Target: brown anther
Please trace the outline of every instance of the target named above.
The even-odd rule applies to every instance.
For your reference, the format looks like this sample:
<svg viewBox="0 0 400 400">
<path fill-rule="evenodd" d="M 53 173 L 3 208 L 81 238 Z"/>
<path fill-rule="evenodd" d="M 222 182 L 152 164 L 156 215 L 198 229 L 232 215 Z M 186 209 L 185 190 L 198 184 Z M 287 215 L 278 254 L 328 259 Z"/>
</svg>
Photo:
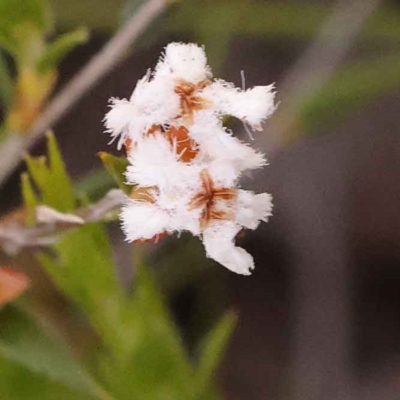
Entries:
<svg viewBox="0 0 400 400">
<path fill-rule="evenodd" d="M 139 239 L 133 242 L 136 243 L 142 244 L 147 243 L 156 243 L 160 240 L 170 235 L 169 234 L 168 232 L 162 232 L 158 234 L 157 234 L 151 238 L 147 239 Z"/>
<path fill-rule="evenodd" d="M 124 142 L 125 150 L 127 155 L 128 153 L 128 156 L 130 152 L 132 147 L 132 140 L 130 138 L 126 138 Z"/>
<path fill-rule="evenodd" d="M 184 120 L 189 125 L 193 124 L 193 120 L 194 112 L 200 110 L 210 107 L 211 103 L 204 98 L 198 93 L 203 89 L 211 84 L 211 81 L 206 79 L 196 84 L 191 83 L 183 80 L 178 80 L 177 84 L 175 87 L 175 93 L 179 95 L 180 99 L 180 103 L 181 113 Z"/>
<path fill-rule="evenodd" d="M 157 191 L 157 187 L 153 186 L 149 186 L 151 187 L 134 187 L 129 197 L 133 200 L 143 201 L 144 202 L 154 204 L 155 200 L 153 196 L 154 192 Z"/>
<path fill-rule="evenodd" d="M 228 211 L 218 210 L 218 201 L 221 200 L 231 202 L 237 197 L 236 189 L 232 188 L 215 187 L 212 179 L 207 171 L 203 170 L 201 173 L 202 187 L 201 191 L 195 195 L 189 204 L 189 209 L 192 210 L 198 208 L 203 208 L 200 218 L 200 226 L 202 230 L 205 229 L 208 224 L 211 220 L 229 220 L 233 219 L 233 213 Z"/>
<path fill-rule="evenodd" d="M 169 141 L 175 148 L 176 152 L 179 156 L 179 160 L 183 162 L 190 162 L 195 158 L 198 153 L 198 148 L 195 142 L 189 137 L 188 130 L 182 126 L 177 127 L 172 127 L 166 132 L 166 136 Z"/>
<path fill-rule="evenodd" d="M 160 131 L 161 129 L 159 125 L 154 124 L 147 130 L 146 135 L 151 135 L 156 133 Z"/>
</svg>

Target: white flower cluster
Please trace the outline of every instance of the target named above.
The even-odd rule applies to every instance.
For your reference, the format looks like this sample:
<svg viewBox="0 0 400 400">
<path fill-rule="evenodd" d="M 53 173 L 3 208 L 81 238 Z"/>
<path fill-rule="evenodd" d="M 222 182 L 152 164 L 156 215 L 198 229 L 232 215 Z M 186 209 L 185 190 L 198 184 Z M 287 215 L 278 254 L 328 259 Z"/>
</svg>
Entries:
<svg viewBox="0 0 400 400">
<path fill-rule="evenodd" d="M 127 183 L 133 185 L 133 190 L 121 213 L 122 226 L 128 242 L 154 240 L 162 236 L 176 232 L 188 231 L 202 239 L 207 255 L 232 271 L 248 276 L 254 267 L 253 257 L 234 243 L 235 237 L 242 228 L 255 229 L 261 221 L 266 221 L 272 210 L 271 196 L 267 193 L 255 194 L 238 188 L 238 181 L 243 171 L 259 168 L 266 164 L 264 156 L 233 136 L 222 124 L 223 116 L 228 115 L 236 117 L 256 130 L 260 130 L 261 122 L 275 110 L 273 86 L 259 86 L 246 90 L 241 90 L 222 80 L 213 80 L 203 48 L 193 44 L 171 43 L 166 48 L 153 73 L 149 73 L 139 81 L 129 100 L 112 99 L 111 109 L 105 117 L 106 128 L 113 138 L 117 138 L 119 147 L 125 146 L 130 164 L 126 172 Z"/>
</svg>

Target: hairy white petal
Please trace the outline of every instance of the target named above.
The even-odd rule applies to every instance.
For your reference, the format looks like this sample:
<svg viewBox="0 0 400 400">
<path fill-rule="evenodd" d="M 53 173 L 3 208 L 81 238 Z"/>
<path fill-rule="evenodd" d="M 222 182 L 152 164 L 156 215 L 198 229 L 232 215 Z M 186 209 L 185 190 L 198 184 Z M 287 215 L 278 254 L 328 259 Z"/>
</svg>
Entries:
<svg viewBox="0 0 400 400">
<path fill-rule="evenodd" d="M 130 101 L 133 108 L 130 118 L 127 135 L 135 143 L 142 138 L 149 128 L 155 125 L 163 125 L 173 122 L 180 112 L 180 106 L 179 97 L 174 91 L 174 83 L 169 79 L 163 79 L 148 81 L 148 75 L 140 80 L 131 97 Z"/>
<path fill-rule="evenodd" d="M 257 86 L 251 89 L 244 91 L 234 87 L 233 84 L 221 80 L 217 80 L 211 85 L 204 89 L 204 95 L 210 98 L 216 106 L 221 114 L 226 115 L 230 115 L 250 124 L 253 128 L 258 129 L 263 120 L 273 113 L 275 109 L 274 100 L 275 95 L 273 85 L 265 86 Z"/>
<path fill-rule="evenodd" d="M 213 224 L 203 231 L 203 243 L 208 257 L 213 259 L 228 269 L 236 273 L 243 275 L 250 275 L 252 270 L 254 269 L 254 261 L 252 256 L 243 249 L 234 245 L 234 239 L 240 228 L 236 225 L 229 222 L 221 222 Z"/>
<path fill-rule="evenodd" d="M 155 78 L 163 77 L 167 77 L 185 80 L 192 83 L 197 83 L 212 76 L 211 75 L 211 71 L 207 65 L 207 59 L 203 48 L 195 44 L 171 43 L 165 48 L 165 53 L 164 58 L 160 60 L 156 67 Z"/>
<path fill-rule="evenodd" d="M 166 211 L 161 209 L 154 204 L 131 200 L 123 206 L 121 212 L 120 216 L 122 223 L 122 228 L 126 236 L 126 241 L 131 242 L 140 239 L 151 239 L 156 235 L 168 230 L 170 222 L 170 216 Z"/>
<path fill-rule="evenodd" d="M 272 196 L 267 193 L 255 194 L 250 191 L 238 190 L 238 194 L 235 207 L 236 207 L 236 222 L 240 225 L 249 229 L 256 229 L 260 221 L 267 221 L 268 217 L 272 215 Z"/>
<path fill-rule="evenodd" d="M 266 160 L 264 155 L 256 151 L 247 144 L 232 136 L 221 124 L 218 118 L 214 115 L 207 111 L 200 113 L 196 116 L 195 123 L 190 130 L 190 136 L 199 144 L 200 152 L 199 157 L 211 159 L 224 160 L 231 163 L 238 175 L 244 170 L 260 168 L 266 164 Z"/>
<path fill-rule="evenodd" d="M 179 96 L 174 91 L 174 82 L 169 79 L 156 79 L 152 81 L 143 83 L 140 87 L 135 90 L 131 98 L 131 101 L 135 107 L 137 115 L 141 116 L 145 116 L 152 120 L 152 123 L 159 124 L 168 123 L 170 119 L 175 118 L 179 113 Z"/>
<path fill-rule="evenodd" d="M 134 108 L 132 104 L 128 101 L 124 99 L 123 100 L 117 99 L 111 99 L 111 109 L 106 115 L 104 119 L 105 126 L 108 133 L 111 133 L 112 138 L 114 139 L 120 136 L 118 144 L 119 150 L 125 139 L 128 132 L 128 127 L 131 122 L 134 112 Z"/>
<path fill-rule="evenodd" d="M 216 186 L 230 187 L 235 186 L 239 176 L 239 174 L 236 169 L 234 164 L 225 160 L 220 160 L 216 159 L 210 162 L 208 166 L 207 171 L 211 177 Z"/>
<path fill-rule="evenodd" d="M 141 186 L 157 186 L 161 189 L 167 188 L 172 186 L 187 187 L 195 186 L 199 184 L 199 177 L 200 166 L 192 165 L 188 165 L 179 161 L 177 155 L 169 141 L 161 133 L 157 133 L 148 136 L 139 142 L 135 150 L 129 158 L 132 165 L 127 168 L 126 175 L 127 181 L 131 184 L 138 184 Z"/>
</svg>

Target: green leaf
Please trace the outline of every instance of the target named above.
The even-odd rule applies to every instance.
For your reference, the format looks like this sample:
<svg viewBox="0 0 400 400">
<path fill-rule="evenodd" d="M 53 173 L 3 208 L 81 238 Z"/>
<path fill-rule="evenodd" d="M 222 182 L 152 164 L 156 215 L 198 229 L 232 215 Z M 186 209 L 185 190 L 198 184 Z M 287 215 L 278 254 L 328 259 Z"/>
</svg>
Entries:
<svg viewBox="0 0 400 400">
<path fill-rule="evenodd" d="M 34 182 L 37 186 L 39 190 L 45 189 L 49 173 L 49 170 L 46 164 L 46 157 L 42 156 L 38 157 L 32 157 L 26 154 L 25 159 L 28 169 L 29 174 L 32 178 Z"/>
<path fill-rule="evenodd" d="M 212 379 L 223 356 L 236 323 L 236 315 L 232 312 L 228 312 L 209 333 L 203 341 L 200 348 L 200 355 L 196 372 L 198 395 L 198 400 L 203 399 L 203 395 L 207 393 L 212 387 L 213 383 Z"/>
<path fill-rule="evenodd" d="M 53 186 L 52 195 L 60 194 L 54 198 L 57 203 L 56 207 L 61 211 L 69 211 L 75 208 L 75 197 L 73 185 L 66 170 L 62 156 L 53 133 L 49 133 L 47 136 L 48 142 L 49 164 L 49 168 L 51 175 L 50 184 Z"/>
<path fill-rule="evenodd" d="M 26 225 L 33 225 L 36 220 L 36 214 L 35 209 L 39 203 L 35 193 L 28 174 L 24 172 L 21 176 L 21 186 L 23 199 L 26 212 Z"/>
<path fill-rule="evenodd" d="M 97 398 L 90 397 L 80 392 L 71 389 L 62 384 L 49 380 L 44 374 L 38 374 L 19 364 L 6 359 L 0 355 L 0 388 L 1 398 L 5 400 L 19 400 L 23 399 L 36 400 L 92 400 Z"/>
<path fill-rule="evenodd" d="M 42 202 L 48 206 L 56 209 L 62 212 L 67 212 L 73 210 L 76 205 L 76 198 L 72 183 L 66 171 L 62 157 L 53 134 L 47 136 L 48 142 L 49 166 L 46 165 L 46 158 L 43 157 L 35 158 L 27 156 L 26 161 L 29 173 L 40 192 Z"/>
<path fill-rule="evenodd" d="M 99 224 L 88 224 L 78 229 L 64 234 L 62 239 L 52 247 L 56 252 L 57 258 L 44 253 L 39 255 L 39 259 L 44 267 L 60 288 L 88 313 L 89 318 L 95 317 L 102 312 L 103 307 L 108 307 L 107 303 L 119 290 L 114 273 L 111 248 L 104 227 Z"/>
<path fill-rule="evenodd" d="M 34 381 L 34 375 L 39 382 L 45 382 L 44 378 L 53 382 L 52 386 L 56 386 L 55 383 L 62 384 L 65 388 L 69 388 L 77 391 L 76 395 L 80 398 L 84 399 L 95 398 L 102 391 L 92 379 L 79 365 L 62 343 L 53 338 L 46 337 L 28 316 L 14 307 L 8 306 L 0 312 L 0 357 L 4 360 L 17 364 L 27 370 L 28 374 L 31 374 Z M 87 396 L 82 396 L 85 392 Z M 2 390 L 2 399 L 4 395 Z"/>
<path fill-rule="evenodd" d="M 98 154 L 102 161 L 106 169 L 113 178 L 118 185 L 126 194 L 130 194 L 132 190 L 132 186 L 125 183 L 126 179 L 124 174 L 129 164 L 129 162 L 126 157 L 118 157 L 106 152 L 99 152 Z"/>
<path fill-rule="evenodd" d="M 0 45 L 6 47 L 8 51 L 15 53 L 20 45 L 22 45 L 20 35 L 21 28 L 25 31 L 35 31 L 43 34 L 51 29 L 53 25 L 53 22 L 49 7 L 49 4 L 47 0 L 0 0 Z"/>
<path fill-rule="evenodd" d="M 131 331 L 127 330 L 125 339 L 129 344 L 117 360 L 109 357 L 104 358 L 103 370 L 112 392 L 118 400 L 141 398 L 148 400 L 187 399 L 191 398 L 195 382 L 193 378 L 192 367 L 183 348 L 179 334 L 167 310 L 163 304 L 163 300 L 150 275 L 142 265 L 137 272 L 133 299 L 125 305 L 127 312 L 125 322 L 118 325 L 130 327 Z"/>
<path fill-rule="evenodd" d="M 62 59 L 72 50 L 79 45 L 84 43 L 88 40 L 89 34 L 88 30 L 85 28 L 81 28 L 71 32 L 67 33 L 59 37 L 48 46 L 41 57 L 38 62 L 38 70 L 43 73 L 56 68 Z"/>
</svg>

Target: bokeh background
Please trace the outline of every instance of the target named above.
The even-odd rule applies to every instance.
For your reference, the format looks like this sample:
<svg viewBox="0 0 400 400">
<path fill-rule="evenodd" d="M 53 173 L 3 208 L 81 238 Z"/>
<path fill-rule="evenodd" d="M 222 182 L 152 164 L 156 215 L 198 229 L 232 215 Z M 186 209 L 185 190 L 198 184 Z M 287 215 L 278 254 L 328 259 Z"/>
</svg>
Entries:
<svg viewBox="0 0 400 400">
<path fill-rule="evenodd" d="M 152 263 L 189 349 L 226 309 L 233 308 L 240 317 L 218 376 L 222 390 L 228 400 L 397 400 L 400 395 L 400 7 L 399 1 L 379 0 L 183 0 L 172 3 L 163 15 L 157 18 L 115 68 L 78 102 L 54 127 L 69 170 L 78 187 L 100 194 L 111 185 L 95 153 L 112 150 L 102 124 L 110 97 L 129 97 L 136 83 L 156 62 L 164 46 L 171 41 L 195 42 L 204 45 L 215 75 L 241 86 L 241 70 L 245 71 L 246 87 L 276 83 L 279 107 L 251 144 L 268 155 L 270 166 L 241 182 L 243 186 L 272 193 L 274 197 L 274 217 L 255 232 L 245 232 L 239 240 L 255 256 L 256 268 L 251 277 L 237 276 L 206 260 L 198 240 L 184 236 L 133 249 L 125 244 L 117 224 L 111 228 L 121 280 L 129 286 L 136 252 L 145 253 Z M 51 0 L 58 33 L 83 25 L 91 30 L 90 40 L 72 52 L 61 65 L 56 92 L 95 54 L 143 2 L 135 0 Z M 33 288 L 40 311 L 57 315 L 65 309 L 65 302 L 37 272 L 30 272 L 38 284 Z M 20 200 L 18 175 L 25 168 L 22 164 L 2 190 L 0 201 L 3 212 L 17 206 Z M 249 139 L 241 124 L 231 121 L 231 127 L 244 141 Z M 30 264 L 30 255 L 20 255 L 20 264 Z M 43 154 L 45 145 L 39 143 L 32 153 Z"/>
</svg>

